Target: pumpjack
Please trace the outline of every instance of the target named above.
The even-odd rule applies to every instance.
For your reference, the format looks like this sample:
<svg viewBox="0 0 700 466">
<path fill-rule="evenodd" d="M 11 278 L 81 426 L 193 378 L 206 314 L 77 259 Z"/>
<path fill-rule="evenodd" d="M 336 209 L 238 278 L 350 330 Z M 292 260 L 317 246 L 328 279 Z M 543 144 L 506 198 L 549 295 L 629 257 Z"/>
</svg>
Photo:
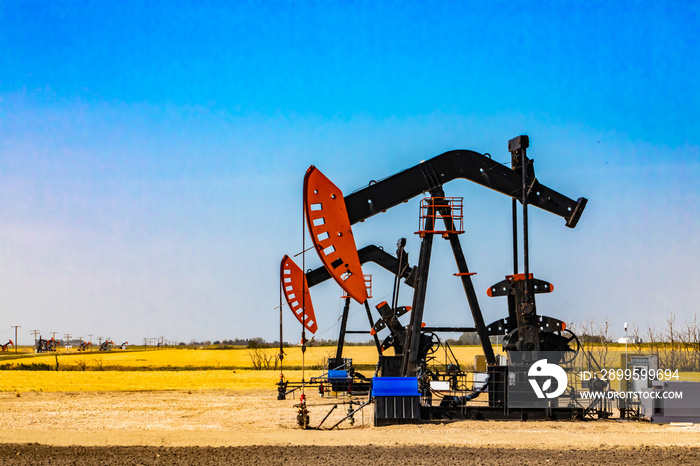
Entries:
<svg viewBox="0 0 700 466">
<path fill-rule="evenodd" d="M 551 283 L 535 278 L 529 269 L 528 232 L 528 206 L 533 206 L 563 218 L 567 227 L 575 228 L 587 203 L 587 198 L 571 199 L 541 184 L 535 176 L 533 161 L 527 157 L 529 136 L 519 136 L 507 142 L 512 161 L 510 168 L 493 160 L 489 155 L 467 150 L 449 151 L 345 196 L 315 165 L 307 170 L 304 181 L 304 208 L 307 227 L 323 267 L 305 273 L 286 255 L 282 262 L 281 271 L 282 290 L 287 302 L 304 329 L 314 333 L 318 328 L 308 287 L 332 277 L 347 295 L 346 309 L 352 299 L 366 308 L 372 335 L 380 354 L 371 394 L 375 403 L 375 425 L 411 422 L 419 420 L 465 416 L 481 418 L 577 417 L 582 409 L 574 404 L 530 408 L 528 404 L 510 403 L 517 395 L 512 387 L 528 375 L 521 371 L 546 355 L 555 355 L 554 363 L 566 363 L 579 349 L 578 339 L 561 320 L 538 313 L 534 295 L 554 291 Z M 462 199 L 445 196 L 444 185 L 460 177 L 512 197 L 513 273 L 487 289 L 487 296 L 507 298 L 508 316 L 489 324 L 485 323 L 459 237 L 463 232 Z M 388 269 L 396 275 L 391 303 L 383 302 L 376 306 L 381 318 L 373 323 L 361 265 L 367 261 L 367 248 L 357 249 L 351 227 L 424 193 L 430 194 L 420 203 L 420 249 L 417 267 L 410 267 L 404 250 L 405 239 L 398 240 L 396 257 L 382 251 Z M 460 279 L 473 322 L 473 327 L 425 327 L 427 287 L 433 244 L 435 235 L 445 238 L 450 244 L 458 270 L 454 275 Z M 441 372 L 431 369 L 428 363 L 441 341 L 438 335 L 443 332 L 473 332 L 478 335 L 487 367 L 485 380 L 467 387 L 464 371 L 457 365 L 448 366 Z M 398 306 L 398 283 L 403 278 L 414 290 L 411 306 Z M 509 359 L 505 365 L 497 358 L 490 340 L 492 336 L 500 336 Z M 522 210 L 523 272 L 519 271 L 518 202 Z M 472 406 L 472 401 L 484 393 L 488 393 L 488 403 Z M 377 333 L 385 331 L 389 334 L 380 344 Z M 405 314 L 411 315 L 406 326 L 398 319 Z M 394 356 L 381 355 L 389 347 L 393 348 Z M 441 393 L 435 387 L 448 388 L 449 394 Z M 433 395 L 440 396 L 439 405 L 433 404 Z"/>
<path fill-rule="evenodd" d="M 14 346 L 14 344 L 11 339 L 8 341 L 9 342 L 0 346 L 2 346 L 2 350 L 3 352 L 7 351 L 8 346 Z"/>
<path fill-rule="evenodd" d="M 87 351 L 92 349 L 92 343 L 87 341 L 82 341 L 78 348 L 78 351 Z"/>
<path fill-rule="evenodd" d="M 35 351 L 37 353 L 53 352 L 57 351 L 58 346 L 61 344 L 60 340 L 55 340 L 54 336 L 49 340 L 43 339 L 40 335 L 40 337 L 36 344 Z"/>
<path fill-rule="evenodd" d="M 115 344 L 114 343 L 112 340 L 106 340 L 100 344 L 99 352 L 100 351 L 109 351 L 111 350 L 111 346 Z"/>
</svg>

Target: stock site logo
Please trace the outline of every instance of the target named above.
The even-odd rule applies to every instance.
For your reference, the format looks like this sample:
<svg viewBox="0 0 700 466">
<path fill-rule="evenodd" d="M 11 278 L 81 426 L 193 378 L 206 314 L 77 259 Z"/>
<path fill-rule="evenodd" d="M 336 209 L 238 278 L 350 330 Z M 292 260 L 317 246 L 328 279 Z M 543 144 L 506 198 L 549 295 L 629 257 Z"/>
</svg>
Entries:
<svg viewBox="0 0 700 466">
<path fill-rule="evenodd" d="M 538 398 L 555 398 L 559 396 L 566 390 L 567 384 L 567 377 L 566 373 L 561 367 L 556 364 L 549 364 L 546 359 L 540 359 L 531 366 L 528 372 L 529 381 Z M 556 379 L 557 385 L 554 391 L 549 392 L 552 388 L 552 378 Z M 541 386 L 539 380 L 544 379 Z"/>
</svg>

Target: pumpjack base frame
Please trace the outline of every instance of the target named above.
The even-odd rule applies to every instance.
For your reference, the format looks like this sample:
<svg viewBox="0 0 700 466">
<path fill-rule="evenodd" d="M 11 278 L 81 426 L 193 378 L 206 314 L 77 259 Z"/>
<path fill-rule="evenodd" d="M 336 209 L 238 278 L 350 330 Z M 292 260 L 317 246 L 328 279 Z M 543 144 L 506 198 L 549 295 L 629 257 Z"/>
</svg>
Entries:
<svg viewBox="0 0 700 466">
<path fill-rule="evenodd" d="M 399 404 L 394 400 L 384 401 L 375 399 L 375 411 L 379 410 L 381 414 L 375 413 L 374 426 L 378 427 L 401 424 L 418 424 L 433 421 L 493 420 L 512 420 L 567 421 L 582 420 L 586 417 L 584 407 L 559 407 L 547 409 L 537 408 L 530 408 L 506 409 L 502 407 L 495 407 L 475 405 L 455 406 L 448 407 L 444 406 L 421 405 L 417 398 L 405 397 Z M 394 405 L 392 409 L 387 409 L 385 405 L 390 402 Z"/>
<path fill-rule="evenodd" d="M 509 403 L 508 388 L 505 383 L 509 378 L 508 366 L 489 366 L 488 371 L 488 380 L 481 390 L 477 385 L 483 382 L 473 379 L 478 372 L 461 370 L 437 373 L 431 370 L 431 382 L 435 381 L 441 383 L 448 382 L 452 388 L 447 391 L 421 389 L 422 395 L 417 396 L 391 397 L 384 399 L 375 396 L 375 427 L 399 424 L 417 424 L 435 421 L 489 420 L 512 420 L 569 421 L 593 419 L 593 405 L 585 406 L 576 401 L 577 386 L 572 386 L 555 402 L 546 405 L 528 406 L 515 406 Z M 609 417 L 612 413 L 603 408 L 598 414 L 599 419 Z M 463 397 L 472 397 L 455 404 L 450 403 Z M 523 402 L 516 399 L 514 403 Z"/>
</svg>

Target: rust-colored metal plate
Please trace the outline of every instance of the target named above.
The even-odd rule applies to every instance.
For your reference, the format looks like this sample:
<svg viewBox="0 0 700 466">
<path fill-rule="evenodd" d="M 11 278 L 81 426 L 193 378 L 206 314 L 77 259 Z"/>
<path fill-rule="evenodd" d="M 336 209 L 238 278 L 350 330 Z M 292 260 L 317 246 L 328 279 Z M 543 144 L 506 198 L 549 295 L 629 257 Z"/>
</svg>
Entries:
<svg viewBox="0 0 700 466">
<path fill-rule="evenodd" d="M 308 287 L 302 270 L 293 261 L 289 256 L 285 255 L 281 262 L 280 276 L 283 292 L 287 303 L 295 316 L 303 326 L 313 334 L 317 331 L 318 327 Z"/>
<path fill-rule="evenodd" d="M 304 205 L 308 227 L 316 250 L 322 262 L 330 274 L 344 291 L 359 303 L 364 304 L 368 297 L 363 273 L 343 195 L 339 188 L 335 185 L 315 167 L 311 166 L 306 173 L 304 181 Z"/>
</svg>

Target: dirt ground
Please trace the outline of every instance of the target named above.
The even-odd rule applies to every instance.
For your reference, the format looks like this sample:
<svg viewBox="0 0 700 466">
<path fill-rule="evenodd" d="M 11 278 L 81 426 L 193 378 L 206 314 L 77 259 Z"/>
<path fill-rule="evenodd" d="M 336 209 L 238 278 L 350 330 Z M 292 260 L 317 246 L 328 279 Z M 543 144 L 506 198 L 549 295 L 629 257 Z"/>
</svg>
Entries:
<svg viewBox="0 0 700 466">
<path fill-rule="evenodd" d="M 333 430 L 299 430 L 296 425 L 296 399 L 278 401 L 273 390 L 239 391 L 218 391 L 27 393 L 0 393 L 0 464 L 286 464 L 365 464 L 378 461 L 409 461 L 414 464 L 503 464 L 504 460 L 520 464 L 575 463 L 586 462 L 696 464 L 700 462 L 700 425 L 660 425 L 641 422 L 612 420 L 583 422 L 505 421 L 463 421 L 373 428 L 371 406 L 356 415 L 353 427 L 346 421 Z M 321 398 L 310 392 L 309 399 L 311 426 L 318 425 L 334 404 L 339 404 L 322 426 L 331 427 L 342 418 L 347 408 L 342 398 Z"/>
<path fill-rule="evenodd" d="M 52 447 L 41 445 L 0 445 L 0 464 L 23 465 L 77 465 L 235 465 L 342 465 L 393 464 L 430 465 L 498 465 L 513 464 L 517 465 L 552 464 L 574 465 L 587 464 L 664 464 L 683 465 L 698 464 L 700 457 L 697 449 L 678 448 L 670 449 L 612 449 L 596 451 L 572 449 L 561 452 L 551 450 L 478 448 L 434 446 L 428 447 L 412 445 L 400 447 L 362 446 L 287 446 L 209 447 Z"/>
</svg>

